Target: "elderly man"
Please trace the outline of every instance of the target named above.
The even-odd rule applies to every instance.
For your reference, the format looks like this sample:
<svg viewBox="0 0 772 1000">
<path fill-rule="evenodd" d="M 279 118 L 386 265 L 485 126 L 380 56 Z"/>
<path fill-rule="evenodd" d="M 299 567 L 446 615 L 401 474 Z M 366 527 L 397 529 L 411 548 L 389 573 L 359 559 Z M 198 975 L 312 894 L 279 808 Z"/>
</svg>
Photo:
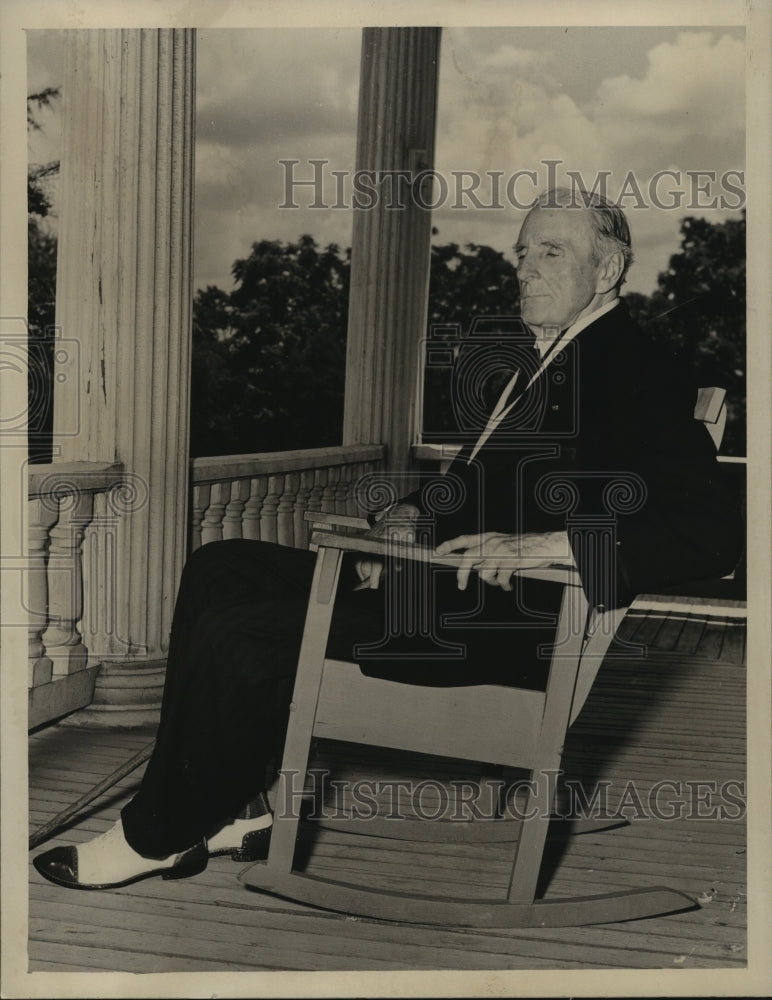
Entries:
<svg viewBox="0 0 772 1000">
<path fill-rule="evenodd" d="M 729 573 L 736 561 L 740 542 L 739 513 L 721 478 L 710 436 L 693 417 L 696 390 L 671 357 L 658 351 L 631 320 L 618 294 L 632 257 L 629 227 L 622 211 L 600 197 L 553 190 L 538 200 L 523 224 L 516 247 L 522 316 L 531 335 L 489 416 L 455 458 L 443 481 L 455 488 L 458 502 L 432 512 L 426 487 L 377 515 L 373 535 L 396 532 L 409 539 L 423 515 L 433 512 L 436 552 L 461 556 L 461 569 L 436 580 L 431 636 L 437 655 L 410 663 L 411 639 L 399 636 L 379 658 L 362 656 L 361 646 L 376 646 L 384 631 L 383 564 L 365 559 L 345 563 L 327 653 L 338 659 L 358 659 L 363 671 L 409 683 L 450 685 L 492 682 L 539 686 L 544 672 L 533 651 L 550 638 L 555 586 L 534 581 L 512 592 L 516 566 L 575 562 L 591 601 L 611 607 L 641 591 Z M 34 859 L 38 871 L 52 881 L 73 888 L 111 888 L 156 875 L 177 879 L 201 872 L 211 854 L 229 854 L 236 860 L 255 860 L 266 855 L 272 819 L 264 792 L 265 769 L 283 741 L 313 567 L 312 553 L 241 540 L 203 546 L 189 559 L 180 586 L 172 630 L 161 720 L 155 749 L 138 792 L 113 828 L 86 844 L 52 849 Z M 615 549 L 602 561 L 566 531 L 566 505 L 557 503 L 549 484 L 569 484 L 574 510 L 592 517 L 609 509 L 607 486 L 613 479 L 628 491 L 615 520 Z M 522 668 L 510 669 L 515 651 Z"/>
</svg>

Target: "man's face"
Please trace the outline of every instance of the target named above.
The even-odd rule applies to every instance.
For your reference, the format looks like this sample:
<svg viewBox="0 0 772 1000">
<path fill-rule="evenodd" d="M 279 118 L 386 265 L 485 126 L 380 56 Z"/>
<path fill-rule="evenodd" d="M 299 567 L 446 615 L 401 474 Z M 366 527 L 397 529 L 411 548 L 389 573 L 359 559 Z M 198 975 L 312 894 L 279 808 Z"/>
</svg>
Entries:
<svg viewBox="0 0 772 1000">
<path fill-rule="evenodd" d="M 537 207 L 525 218 L 516 247 L 518 280 L 520 287 L 522 319 L 531 326 L 565 329 L 582 316 L 593 310 L 600 267 L 592 262 L 592 232 L 589 212 L 583 209 Z"/>
</svg>

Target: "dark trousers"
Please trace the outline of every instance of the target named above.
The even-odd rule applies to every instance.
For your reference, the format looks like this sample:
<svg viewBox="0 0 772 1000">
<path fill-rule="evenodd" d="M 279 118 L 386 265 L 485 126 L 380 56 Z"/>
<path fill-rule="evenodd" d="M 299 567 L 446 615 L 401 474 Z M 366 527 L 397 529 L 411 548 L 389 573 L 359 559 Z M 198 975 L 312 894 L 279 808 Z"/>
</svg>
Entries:
<svg viewBox="0 0 772 1000">
<path fill-rule="evenodd" d="M 184 850 L 214 831 L 264 788 L 267 764 L 280 754 L 284 739 L 315 560 L 314 553 L 263 542 L 233 540 L 201 546 L 188 560 L 180 584 L 171 633 L 161 717 L 156 744 L 136 797 L 121 811 L 126 838 L 134 849 L 151 858 Z M 459 593 L 452 574 L 443 573 L 434 586 L 433 629 L 441 642 L 463 645 L 463 656 L 444 660 L 440 645 L 434 654 L 410 664 L 405 658 L 418 641 L 423 657 L 427 642 L 414 636 L 390 640 L 375 659 L 354 653 L 354 645 L 376 645 L 395 630 L 385 616 L 387 585 L 376 591 L 353 589 L 358 580 L 348 555 L 344 560 L 327 651 L 330 658 L 360 661 L 363 671 L 407 683 L 439 684 L 516 683 L 536 688 L 544 683 L 544 664 L 534 657 L 535 646 L 553 637 L 556 588 L 539 584 L 528 593 L 525 604 L 543 609 L 535 615 L 521 614 L 519 627 L 513 628 L 513 595 L 485 585 Z M 444 620 L 448 614 L 472 616 L 462 627 Z M 494 623 L 494 628 L 479 628 L 478 613 Z"/>
</svg>

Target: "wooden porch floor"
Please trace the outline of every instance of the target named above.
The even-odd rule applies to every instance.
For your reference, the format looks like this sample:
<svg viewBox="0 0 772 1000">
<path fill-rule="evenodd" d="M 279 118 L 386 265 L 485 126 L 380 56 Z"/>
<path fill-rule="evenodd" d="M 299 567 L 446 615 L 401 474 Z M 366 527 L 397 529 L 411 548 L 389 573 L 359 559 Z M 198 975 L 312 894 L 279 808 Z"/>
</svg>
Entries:
<svg viewBox="0 0 772 1000">
<path fill-rule="evenodd" d="M 745 621 L 730 607 L 726 615 L 664 606 L 629 613 L 619 638 L 652 644 L 647 660 L 609 656 L 566 745 L 565 777 L 580 782 L 586 795 L 605 787 L 610 807 L 623 806 L 630 826 L 574 838 L 549 851 L 541 875 L 545 899 L 659 884 L 682 890 L 701 903 L 701 909 L 668 916 L 601 926 L 544 930 L 478 930 L 392 924 L 320 911 L 248 890 L 235 877 L 242 868 L 228 859 L 212 859 L 206 871 L 194 879 L 168 882 L 154 879 L 112 892 L 71 892 L 46 883 L 30 865 L 29 971 L 179 971 L 650 968 L 743 968 L 746 962 L 745 753 Z M 308 847 L 307 870 L 322 875 L 469 897 L 504 891 L 508 866 L 506 846 L 420 844 L 366 837 L 361 845 L 341 833 L 317 831 Z M 34 734 L 30 739 L 31 829 L 36 829 L 153 738 L 150 731 L 104 731 L 59 724 Z M 316 764 L 343 779 L 461 779 L 476 777 L 470 765 L 323 742 L 317 747 Z M 45 845 L 79 843 L 108 828 L 137 784 L 141 770 L 126 778 L 73 826 Z"/>
</svg>

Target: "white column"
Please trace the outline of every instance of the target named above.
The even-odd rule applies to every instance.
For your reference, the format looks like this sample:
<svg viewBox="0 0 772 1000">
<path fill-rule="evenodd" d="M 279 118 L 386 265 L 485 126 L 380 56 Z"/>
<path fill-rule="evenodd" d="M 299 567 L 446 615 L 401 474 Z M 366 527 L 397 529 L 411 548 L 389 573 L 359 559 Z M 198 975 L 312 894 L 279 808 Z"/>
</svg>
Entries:
<svg viewBox="0 0 772 1000">
<path fill-rule="evenodd" d="M 407 470 L 415 424 L 419 346 L 426 329 L 430 253 L 431 213 L 419 203 L 431 204 L 431 184 L 424 184 L 416 198 L 403 181 L 399 193 L 401 208 L 388 209 L 391 179 L 378 186 L 380 196 L 375 207 L 354 209 L 351 285 L 349 307 L 343 444 L 384 443 L 388 446 L 387 465 L 390 470 Z M 440 28 L 366 28 L 363 32 L 356 169 L 371 171 L 410 171 L 414 177 L 433 166 Z"/>
<path fill-rule="evenodd" d="M 54 431 L 62 460 L 121 461 L 136 499 L 123 504 L 115 561 L 117 578 L 114 634 L 101 637 L 107 663 L 100 680 L 120 686 L 121 661 L 144 671 L 163 668 L 177 586 L 186 548 L 189 425 L 188 400 L 192 285 L 191 270 L 194 131 L 194 82 L 195 32 L 189 29 L 67 31 L 63 95 L 65 128 L 62 160 L 57 287 L 57 326 L 79 346 L 57 370 Z M 157 677 L 148 686 L 157 698 Z"/>
</svg>

